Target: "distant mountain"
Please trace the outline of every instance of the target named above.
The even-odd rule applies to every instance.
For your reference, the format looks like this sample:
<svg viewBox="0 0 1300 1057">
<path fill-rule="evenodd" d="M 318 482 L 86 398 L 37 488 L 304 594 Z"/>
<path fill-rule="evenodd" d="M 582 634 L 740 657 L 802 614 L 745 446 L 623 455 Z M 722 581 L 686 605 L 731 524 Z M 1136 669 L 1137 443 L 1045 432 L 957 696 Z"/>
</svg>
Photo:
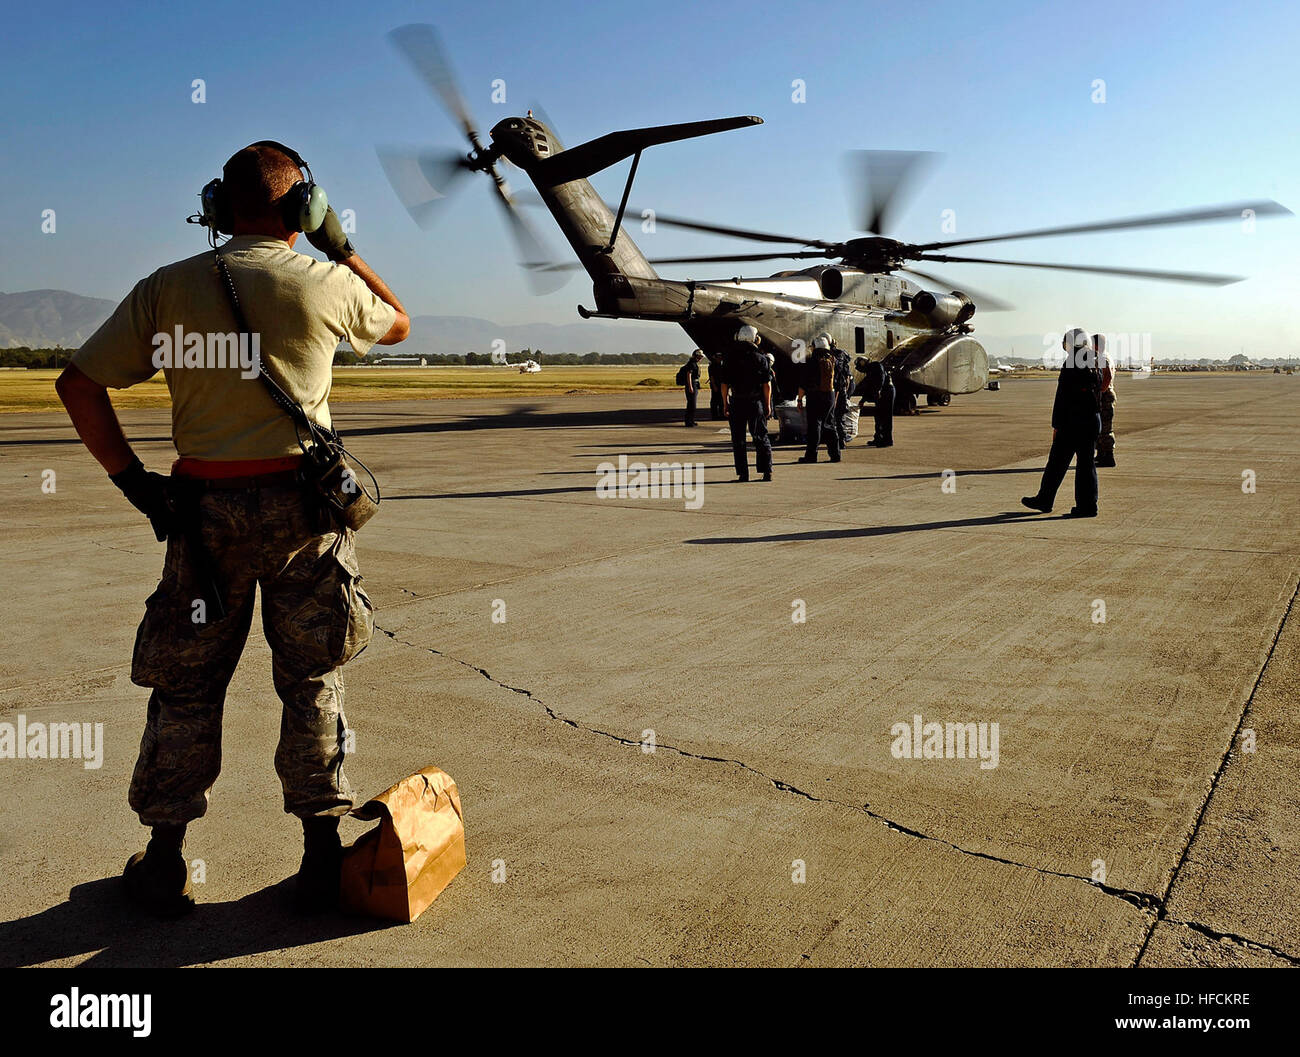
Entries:
<svg viewBox="0 0 1300 1057">
<path fill-rule="evenodd" d="M 110 315 L 117 303 L 104 299 L 87 297 L 60 290 L 36 290 L 9 294 L 0 293 L 0 347 L 26 346 L 31 348 L 78 347 Z"/>
<path fill-rule="evenodd" d="M 569 324 L 534 323 L 506 325 L 475 317 L 423 315 L 414 317 L 409 340 L 390 350 L 393 354 L 467 353 L 491 354 L 494 341 L 503 340 L 509 353 L 527 348 L 544 353 L 631 353 L 640 352 L 689 353 L 693 345 L 678 326 L 580 321 Z M 0 347 L 77 347 L 111 314 L 116 302 L 57 290 L 40 290 L 0 295 Z"/>
</svg>

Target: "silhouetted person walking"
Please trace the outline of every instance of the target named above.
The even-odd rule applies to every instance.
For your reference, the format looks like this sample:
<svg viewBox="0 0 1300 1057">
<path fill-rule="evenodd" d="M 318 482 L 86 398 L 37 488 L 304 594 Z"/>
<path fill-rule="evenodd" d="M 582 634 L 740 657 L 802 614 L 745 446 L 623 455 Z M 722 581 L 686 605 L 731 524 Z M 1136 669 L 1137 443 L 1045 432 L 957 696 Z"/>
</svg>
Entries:
<svg viewBox="0 0 1300 1057">
<path fill-rule="evenodd" d="M 1067 356 L 1059 374 L 1052 415 L 1053 439 L 1038 494 L 1022 498 L 1023 505 L 1041 512 L 1050 512 L 1072 458 L 1076 460 L 1075 487 L 1075 505 L 1068 515 L 1074 517 L 1096 517 L 1098 510 L 1098 480 L 1095 463 L 1095 449 L 1101 426 L 1101 379 L 1093 349 L 1086 332 L 1077 328 L 1065 333 L 1062 344 Z"/>
</svg>

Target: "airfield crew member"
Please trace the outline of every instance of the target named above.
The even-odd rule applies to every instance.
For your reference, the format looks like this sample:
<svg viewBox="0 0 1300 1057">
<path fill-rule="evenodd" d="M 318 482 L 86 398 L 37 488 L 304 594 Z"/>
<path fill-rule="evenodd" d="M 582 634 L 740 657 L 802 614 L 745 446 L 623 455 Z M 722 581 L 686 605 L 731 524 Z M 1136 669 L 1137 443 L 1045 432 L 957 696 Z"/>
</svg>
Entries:
<svg viewBox="0 0 1300 1057">
<path fill-rule="evenodd" d="M 871 445 L 880 448 L 893 446 L 892 430 L 896 391 L 889 369 L 880 364 L 880 383 L 874 406 L 874 435 Z"/>
<path fill-rule="evenodd" d="M 708 382 L 710 389 L 710 416 L 713 421 L 724 419 L 722 392 L 722 379 L 723 373 L 722 356 L 716 353 L 708 357 Z"/>
<path fill-rule="evenodd" d="M 737 332 L 735 343 L 724 357 L 722 380 L 722 395 L 730 426 L 734 460 L 738 481 L 749 481 L 746 440 L 746 429 L 753 438 L 756 451 L 756 468 L 764 481 L 772 481 L 772 450 L 766 422 L 772 413 L 772 373 L 768 358 L 759 350 L 760 338 L 756 328 L 744 324 Z"/>
<path fill-rule="evenodd" d="M 1101 432 L 1098 439 L 1096 463 L 1097 467 L 1115 467 L 1116 463 L 1114 454 L 1115 440 L 1113 429 L 1113 419 L 1116 400 L 1113 366 L 1105 349 L 1105 335 L 1095 333 L 1092 338 L 1097 357 L 1097 366 L 1101 373 Z"/>
<path fill-rule="evenodd" d="M 798 461 L 802 463 L 815 463 L 818 459 L 818 450 L 824 436 L 830 461 L 834 463 L 841 460 L 838 431 L 831 419 L 835 410 L 835 359 L 828 336 L 823 334 L 814 339 L 812 352 L 804 366 L 805 381 L 803 386 L 805 394 L 806 440 L 805 454 Z"/>
<path fill-rule="evenodd" d="M 1098 480 L 1095 465 L 1095 448 L 1101 426 L 1100 411 L 1101 379 L 1087 333 L 1077 328 L 1065 333 L 1062 343 L 1067 355 L 1059 374 L 1052 414 L 1053 438 L 1048 459 L 1037 495 L 1021 498 L 1024 506 L 1046 513 L 1051 511 L 1057 491 L 1063 480 L 1072 457 L 1076 460 L 1075 481 L 1075 505 L 1070 512 L 1070 517 L 1096 517 L 1098 502 Z"/>
<path fill-rule="evenodd" d="M 837 346 L 831 338 L 830 345 L 835 358 L 835 392 L 834 423 L 841 452 L 847 446 L 848 442 L 846 418 L 849 410 L 848 405 L 850 390 L 852 383 L 852 365 L 849 355 Z"/>
<path fill-rule="evenodd" d="M 697 396 L 700 383 L 700 373 L 699 364 L 703 357 L 702 350 L 696 349 L 689 360 L 685 363 L 678 373 L 679 384 L 683 385 L 686 400 L 685 427 L 696 427 L 695 417 Z"/>
<path fill-rule="evenodd" d="M 308 912 L 336 903 L 341 853 L 337 824 L 354 800 L 342 770 L 346 729 L 342 665 L 368 645 L 373 625 L 372 607 L 360 584 L 352 531 L 331 520 L 296 480 L 301 456 L 293 419 L 270 398 L 255 373 L 263 365 L 316 422 L 328 427 L 332 358 L 341 336 L 361 355 L 375 343 L 395 344 L 409 333 L 409 318 L 395 296 L 354 250 L 325 201 L 280 145 L 259 142 L 227 160 L 209 218 L 216 229 L 234 236 L 220 248 L 261 353 L 253 374 L 200 346 L 198 359 L 179 347 L 174 360 L 158 361 L 161 336 L 232 336 L 239 326 L 211 251 L 162 267 L 140 282 L 74 356 L 55 386 L 84 444 L 167 546 L 161 583 L 148 600 L 135 644 L 131 679 L 152 691 L 128 802 L 152 833 L 147 850 L 130 858 L 123 878 L 130 897 L 162 915 L 180 914 L 194 905 L 182 846 L 187 824 L 204 815 L 220 765 L 222 712 L 226 691 L 246 642 L 259 585 L 263 626 L 271 651 L 274 685 L 283 705 L 276 765 L 287 811 L 302 819 L 305 849 L 297 880 L 298 905 Z M 169 478 L 146 470 L 123 434 L 106 389 L 129 387 L 152 377 L 162 366 L 172 401 L 172 436 L 179 456 Z M 291 250 L 299 231 L 314 221 L 320 224 L 306 239 L 330 259 L 325 263 Z"/>
<path fill-rule="evenodd" d="M 872 361 L 860 356 L 853 363 L 862 376 L 857 383 L 854 393 L 859 399 L 859 411 L 863 410 L 869 400 L 874 401 L 878 396 L 884 367 L 877 361 Z"/>
</svg>

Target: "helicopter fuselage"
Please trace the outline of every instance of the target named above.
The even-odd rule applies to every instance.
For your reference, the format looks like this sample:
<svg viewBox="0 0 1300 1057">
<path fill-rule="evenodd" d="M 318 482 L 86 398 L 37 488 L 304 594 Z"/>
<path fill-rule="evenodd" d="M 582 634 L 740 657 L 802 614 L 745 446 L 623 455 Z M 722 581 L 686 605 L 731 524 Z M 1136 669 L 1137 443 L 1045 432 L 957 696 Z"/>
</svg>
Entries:
<svg viewBox="0 0 1300 1057">
<path fill-rule="evenodd" d="M 961 294 L 929 292 L 893 274 L 826 265 L 764 277 L 702 281 L 662 279 L 588 180 L 588 175 L 642 151 L 646 145 L 717 131 L 709 122 L 612 134 L 564 151 L 544 124 L 530 117 L 505 119 L 492 129 L 493 148 L 530 176 L 540 196 L 593 282 L 595 309 L 578 308 L 582 317 L 623 318 L 676 323 L 711 357 L 731 346 L 740 325 L 756 327 L 763 350 L 775 356 L 779 387 L 790 394 L 798 385 L 799 368 L 817 335 L 826 334 L 854 360 L 881 361 L 891 368 L 899 388 L 940 398 L 979 391 L 987 383 L 987 355 L 970 334 L 975 305 Z"/>
</svg>

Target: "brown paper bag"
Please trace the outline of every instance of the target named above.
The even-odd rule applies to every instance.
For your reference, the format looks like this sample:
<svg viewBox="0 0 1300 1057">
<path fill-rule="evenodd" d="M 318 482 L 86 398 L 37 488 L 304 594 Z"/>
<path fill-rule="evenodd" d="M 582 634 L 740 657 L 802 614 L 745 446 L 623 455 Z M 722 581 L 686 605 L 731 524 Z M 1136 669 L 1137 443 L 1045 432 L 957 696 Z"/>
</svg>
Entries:
<svg viewBox="0 0 1300 1057">
<path fill-rule="evenodd" d="M 424 911 L 466 864 L 461 801 L 453 778 L 432 765 L 396 783 L 391 788 L 350 813 L 358 819 L 381 821 L 344 852 L 341 880 L 341 905 L 346 911 L 410 923 Z"/>
</svg>

